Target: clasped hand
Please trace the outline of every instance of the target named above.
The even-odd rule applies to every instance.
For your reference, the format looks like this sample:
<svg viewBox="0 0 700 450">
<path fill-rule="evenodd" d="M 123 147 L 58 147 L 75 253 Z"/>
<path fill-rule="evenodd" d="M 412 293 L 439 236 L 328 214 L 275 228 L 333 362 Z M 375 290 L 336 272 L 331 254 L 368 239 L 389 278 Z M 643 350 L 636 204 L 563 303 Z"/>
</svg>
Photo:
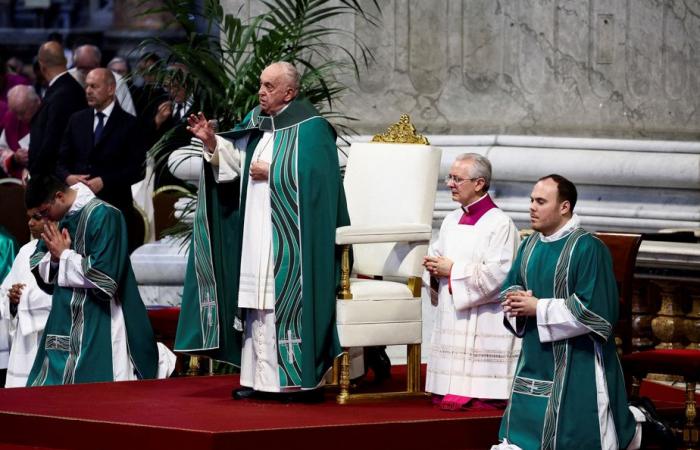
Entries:
<svg viewBox="0 0 700 450">
<path fill-rule="evenodd" d="M 443 256 L 425 256 L 424 258 L 423 265 L 430 274 L 431 276 L 438 277 L 450 277 L 451 269 L 453 265 L 453 261 Z"/>
<path fill-rule="evenodd" d="M 11 304 L 15 305 L 19 304 L 21 296 L 22 291 L 26 284 L 19 283 L 15 283 L 17 284 L 12 285 L 8 292 L 8 297 Z"/>
<path fill-rule="evenodd" d="M 71 241 L 70 235 L 66 229 L 59 230 L 56 223 L 48 222 L 44 227 L 44 231 L 41 235 L 51 255 L 51 261 L 58 262 L 63 251 L 70 249 Z"/>
<path fill-rule="evenodd" d="M 532 291 L 528 290 L 529 291 L 512 291 L 507 293 L 505 297 L 506 297 L 502 304 L 504 312 L 510 317 L 536 316 L 537 301 L 538 299 L 534 297 Z"/>
</svg>

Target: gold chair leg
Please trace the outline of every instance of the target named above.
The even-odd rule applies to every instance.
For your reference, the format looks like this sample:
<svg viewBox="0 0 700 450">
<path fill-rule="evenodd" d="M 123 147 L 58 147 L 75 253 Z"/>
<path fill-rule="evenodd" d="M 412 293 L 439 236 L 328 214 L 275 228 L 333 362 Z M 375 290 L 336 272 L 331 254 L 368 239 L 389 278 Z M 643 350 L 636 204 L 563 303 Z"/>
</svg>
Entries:
<svg viewBox="0 0 700 450">
<path fill-rule="evenodd" d="M 195 356 L 190 356 L 189 364 L 188 369 L 186 373 L 187 376 L 196 376 L 199 374 L 200 362 L 199 357 Z"/>
<path fill-rule="evenodd" d="M 330 377 L 331 379 L 327 386 L 339 386 L 340 382 L 341 364 L 342 358 L 342 354 L 333 360 L 333 364 L 331 369 L 331 373 Z"/>
<path fill-rule="evenodd" d="M 699 438 L 699 431 L 695 423 L 696 415 L 695 396 L 696 382 L 686 382 L 686 410 L 685 408 L 686 423 L 683 432 L 683 440 L 685 445 L 688 450 L 698 448 Z"/>
<path fill-rule="evenodd" d="M 350 378 L 349 373 L 350 367 L 349 357 L 349 353 L 348 349 L 343 349 L 343 354 L 339 357 L 341 358 L 340 367 L 340 391 L 337 397 L 337 404 L 343 404 L 347 403 L 349 396 Z"/>
<path fill-rule="evenodd" d="M 407 347 L 407 392 L 415 393 L 420 392 L 421 386 L 421 344 L 409 344 Z"/>
</svg>

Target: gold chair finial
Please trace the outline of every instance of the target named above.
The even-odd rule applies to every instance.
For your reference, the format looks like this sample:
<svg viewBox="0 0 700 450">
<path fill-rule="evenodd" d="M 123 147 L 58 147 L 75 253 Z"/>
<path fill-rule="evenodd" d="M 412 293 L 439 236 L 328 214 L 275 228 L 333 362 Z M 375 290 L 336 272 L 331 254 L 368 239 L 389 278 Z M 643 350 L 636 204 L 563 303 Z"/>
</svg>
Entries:
<svg viewBox="0 0 700 450">
<path fill-rule="evenodd" d="M 385 133 L 375 135 L 370 142 L 417 144 L 430 145 L 426 137 L 417 133 L 415 126 L 411 122 L 408 114 L 402 114 L 399 121 L 389 127 Z"/>
</svg>

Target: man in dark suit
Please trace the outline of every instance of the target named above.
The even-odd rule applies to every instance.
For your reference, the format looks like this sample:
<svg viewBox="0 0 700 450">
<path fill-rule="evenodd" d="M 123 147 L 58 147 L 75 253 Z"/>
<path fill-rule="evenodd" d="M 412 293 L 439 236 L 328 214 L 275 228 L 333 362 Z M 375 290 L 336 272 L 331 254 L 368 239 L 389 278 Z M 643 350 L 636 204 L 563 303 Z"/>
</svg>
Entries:
<svg viewBox="0 0 700 450">
<path fill-rule="evenodd" d="M 77 81 L 66 72 L 66 61 L 61 44 L 54 41 L 48 41 L 41 46 L 38 53 L 38 62 L 42 76 L 48 81 L 48 86 L 40 109 L 34 116 L 31 123 L 28 168 L 31 176 L 54 174 L 61 137 L 71 114 L 82 109 L 87 106 L 83 89 Z"/>
<path fill-rule="evenodd" d="M 56 173 L 60 179 L 71 185 L 79 182 L 85 184 L 100 198 L 121 210 L 128 225 L 132 225 L 139 218 L 133 207 L 131 185 L 142 179 L 144 174 L 145 149 L 136 118 L 123 110 L 115 99 L 116 82 L 112 72 L 104 68 L 97 68 L 88 73 L 86 80 L 86 96 L 89 107 L 73 114 L 70 118 L 61 143 Z M 129 251 L 139 246 L 135 235 L 129 233 Z"/>
<path fill-rule="evenodd" d="M 168 67 L 168 77 L 166 81 L 166 87 L 169 98 L 158 105 L 154 118 L 151 124 L 151 129 L 149 146 L 152 146 L 167 133 L 168 139 L 155 155 L 155 165 L 154 169 L 155 179 L 154 185 L 155 189 L 168 185 L 177 185 L 191 189 L 186 183 L 173 175 L 167 166 L 167 160 L 170 154 L 175 150 L 190 143 L 191 135 L 186 129 L 188 116 L 193 112 L 193 101 L 187 92 L 188 70 L 184 64 L 174 63 Z"/>
</svg>

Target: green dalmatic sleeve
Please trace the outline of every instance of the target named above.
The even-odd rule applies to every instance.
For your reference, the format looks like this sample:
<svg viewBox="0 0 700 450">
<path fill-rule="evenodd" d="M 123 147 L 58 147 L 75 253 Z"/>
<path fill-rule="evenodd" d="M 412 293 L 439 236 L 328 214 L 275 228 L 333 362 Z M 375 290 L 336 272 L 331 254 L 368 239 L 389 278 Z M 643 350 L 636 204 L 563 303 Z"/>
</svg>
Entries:
<svg viewBox="0 0 700 450">
<path fill-rule="evenodd" d="M 116 209 L 109 207 L 102 207 L 93 214 L 103 214 L 98 227 L 86 227 L 87 237 L 84 242 L 84 248 L 75 248 L 77 252 L 83 255 L 82 268 L 85 277 L 98 287 L 94 292 L 97 297 L 104 300 L 108 300 L 116 296 L 120 281 L 125 275 L 124 271 L 129 267 L 126 227 L 123 217 Z"/>
<path fill-rule="evenodd" d="M 619 304 L 617 288 L 613 270 L 611 257 L 606 245 L 591 234 L 580 240 L 574 253 L 573 260 L 569 270 L 569 285 L 574 287 L 571 294 L 565 300 L 566 306 L 578 321 L 591 330 L 595 335 L 604 340 L 608 339 L 612 335 L 614 325 L 617 321 L 619 312 Z"/>
</svg>

